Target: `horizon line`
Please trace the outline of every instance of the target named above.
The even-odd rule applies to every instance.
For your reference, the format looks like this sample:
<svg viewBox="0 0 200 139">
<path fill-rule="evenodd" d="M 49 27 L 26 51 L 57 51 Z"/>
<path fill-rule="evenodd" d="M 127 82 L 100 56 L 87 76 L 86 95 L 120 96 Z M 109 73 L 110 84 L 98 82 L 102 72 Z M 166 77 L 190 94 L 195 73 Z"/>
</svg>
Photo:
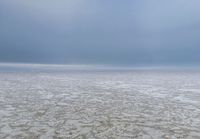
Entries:
<svg viewBox="0 0 200 139">
<path fill-rule="evenodd" d="M 165 65 L 158 64 L 156 65 L 149 65 L 145 64 L 137 65 L 128 65 L 110 64 L 82 64 L 84 63 L 76 64 L 78 63 L 70 64 L 63 64 L 57 63 L 59 64 L 51 63 L 36 63 L 18 62 L 0 62 L 0 68 L 1 66 L 16 67 L 33 67 L 37 68 L 42 67 L 47 67 L 51 68 L 55 67 L 72 68 L 78 68 L 100 69 L 134 69 L 200 69 L 200 66 L 198 65 L 172 65 L 174 64 L 169 65 L 165 64 Z"/>
</svg>

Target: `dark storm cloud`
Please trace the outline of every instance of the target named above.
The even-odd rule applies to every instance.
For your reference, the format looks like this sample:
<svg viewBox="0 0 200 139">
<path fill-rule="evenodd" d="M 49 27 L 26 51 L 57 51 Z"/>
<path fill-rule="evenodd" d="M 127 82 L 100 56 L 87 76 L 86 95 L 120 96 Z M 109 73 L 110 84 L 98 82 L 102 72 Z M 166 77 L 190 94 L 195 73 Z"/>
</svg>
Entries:
<svg viewBox="0 0 200 139">
<path fill-rule="evenodd" d="M 128 0 L 124 1 L 118 0 L 61 0 L 57 1 L 53 0 L 0 0 L 0 62 L 21 62 L 56 63 L 88 63 L 111 64 L 177 64 L 197 63 L 200 59 L 200 41 L 199 37 L 200 31 L 200 20 L 199 11 L 200 0 L 170 0 L 166 1 L 158 0 Z"/>
</svg>

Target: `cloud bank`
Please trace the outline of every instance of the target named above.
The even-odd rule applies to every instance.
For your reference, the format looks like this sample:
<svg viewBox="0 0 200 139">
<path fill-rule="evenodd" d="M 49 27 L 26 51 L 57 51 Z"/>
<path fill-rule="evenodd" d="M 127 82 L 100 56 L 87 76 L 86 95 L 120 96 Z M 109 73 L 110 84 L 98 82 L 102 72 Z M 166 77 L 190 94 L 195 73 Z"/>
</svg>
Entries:
<svg viewBox="0 0 200 139">
<path fill-rule="evenodd" d="M 199 0 L 170 0 L 166 1 L 154 0 L 133 0 L 122 1 L 120 0 L 101 1 L 93 0 L 61 0 L 57 1 L 51 0 L 36 0 L 32 1 L 22 0 L 0 0 L 0 62 L 23 62 L 46 63 L 63 63 L 67 64 L 71 63 L 118 64 L 136 65 L 141 64 L 147 65 L 156 64 L 199 64 L 200 56 L 200 41 L 199 37 L 200 31 L 200 17 Z"/>
</svg>

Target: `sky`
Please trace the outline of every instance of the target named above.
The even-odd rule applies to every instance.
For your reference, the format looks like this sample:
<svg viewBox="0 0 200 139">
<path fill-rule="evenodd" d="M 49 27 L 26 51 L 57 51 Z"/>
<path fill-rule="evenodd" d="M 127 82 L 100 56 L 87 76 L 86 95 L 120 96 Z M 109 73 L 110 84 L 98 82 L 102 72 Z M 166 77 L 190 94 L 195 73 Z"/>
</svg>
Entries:
<svg viewBox="0 0 200 139">
<path fill-rule="evenodd" d="M 131 65 L 165 65 L 200 64 L 200 0 L 0 0 L 0 62 L 39 63 L 74 64 L 108 64 Z"/>
</svg>

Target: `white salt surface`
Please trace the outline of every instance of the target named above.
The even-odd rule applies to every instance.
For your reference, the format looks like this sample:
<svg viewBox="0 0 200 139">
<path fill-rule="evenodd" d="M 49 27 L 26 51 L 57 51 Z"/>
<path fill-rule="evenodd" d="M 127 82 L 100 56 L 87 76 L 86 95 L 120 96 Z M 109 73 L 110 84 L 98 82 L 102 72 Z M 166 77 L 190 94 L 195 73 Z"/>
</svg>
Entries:
<svg viewBox="0 0 200 139">
<path fill-rule="evenodd" d="M 97 71 L 93 70 L 75 71 L 63 70 L 59 72 L 42 70 L 17 72 L 0 72 L 0 139 L 134 139 L 200 139 L 200 72 L 194 71 L 187 71 L 183 72 L 178 71 L 138 70 L 129 70 L 125 71 L 121 70 L 103 70 Z"/>
</svg>

